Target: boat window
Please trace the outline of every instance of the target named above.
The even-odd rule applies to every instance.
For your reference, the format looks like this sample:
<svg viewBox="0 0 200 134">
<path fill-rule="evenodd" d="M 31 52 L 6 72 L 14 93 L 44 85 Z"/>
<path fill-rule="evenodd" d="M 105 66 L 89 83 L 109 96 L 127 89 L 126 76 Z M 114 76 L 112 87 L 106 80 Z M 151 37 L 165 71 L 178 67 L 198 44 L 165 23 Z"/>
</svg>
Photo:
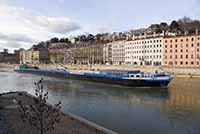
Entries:
<svg viewBox="0 0 200 134">
<path fill-rule="evenodd" d="M 136 77 L 140 77 L 140 75 L 136 75 Z"/>
</svg>

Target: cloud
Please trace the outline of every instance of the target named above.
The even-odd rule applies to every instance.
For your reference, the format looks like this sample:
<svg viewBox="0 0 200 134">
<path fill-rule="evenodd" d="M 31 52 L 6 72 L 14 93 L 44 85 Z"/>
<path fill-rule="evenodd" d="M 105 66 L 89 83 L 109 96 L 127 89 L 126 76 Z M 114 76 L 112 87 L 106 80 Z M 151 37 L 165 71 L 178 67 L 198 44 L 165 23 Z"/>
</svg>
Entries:
<svg viewBox="0 0 200 134">
<path fill-rule="evenodd" d="M 70 19 L 66 18 L 61 18 L 49 17 L 48 19 L 47 17 L 48 23 L 49 24 L 45 26 L 47 27 L 53 32 L 61 34 L 66 34 L 66 33 L 80 29 L 80 25 L 77 24 L 71 21 Z"/>
<path fill-rule="evenodd" d="M 12 48 L 16 49 L 22 47 L 23 44 L 16 42 L 9 41 L 7 42 L 0 43 L 0 47 L 3 48 Z"/>
<path fill-rule="evenodd" d="M 80 29 L 81 28 L 79 24 L 74 22 L 70 18 L 63 16 L 57 17 L 44 15 L 32 10 L 28 10 L 24 8 L 17 7 L 11 6 L 6 5 L 3 0 L 0 0 L 0 47 L 3 48 L 17 48 L 22 47 L 27 48 L 34 44 L 35 44 L 41 41 L 49 40 L 51 37 L 56 36 L 65 36 L 69 33 Z"/>
<path fill-rule="evenodd" d="M 13 52 L 14 50 L 18 50 L 19 48 L 23 48 L 27 49 L 31 47 L 33 44 L 22 42 L 8 41 L 0 41 L 0 51 L 1 51 L 6 48 L 7 49 L 9 49 L 9 52 Z"/>
<path fill-rule="evenodd" d="M 73 31 L 77 30 L 81 28 L 80 25 L 72 21 L 70 18 L 66 17 L 55 17 L 42 15 L 32 11 L 24 9 L 25 8 L 20 8 L 4 6 L 0 6 L 0 15 L 3 16 L 9 16 L 16 19 L 17 20 L 24 24 L 24 26 L 25 26 L 29 28 L 43 30 L 57 34 L 66 34 Z"/>
<path fill-rule="evenodd" d="M 17 49 L 23 47 L 27 48 L 36 43 L 40 41 L 36 39 L 34 39 L 26 35 L 22 34 L 4 34 L 0 32 L 0 49 L 5 48 L 13 49 Z"/>
<path fill-rule="evenodd" d="M 0 39 L 1 41 L 16 42 L 32 43 L 36 43 L 38 41 L 35 39 L 31 38 L 26 35 L 20 34 L 13 34 L 7 35 L 0 32 Z"/>
<path fill-rule="evenodd" d="M 21 48 L 29 48 L 33 45 L 29 43 L 20 42 L 10 41 L 0 41 L 0 51 L 1 51 L 6 48 L 7 49 L 9 49 L 9 52 L 13 52 L 13 51 L 18 49 Z"/>
</svg>

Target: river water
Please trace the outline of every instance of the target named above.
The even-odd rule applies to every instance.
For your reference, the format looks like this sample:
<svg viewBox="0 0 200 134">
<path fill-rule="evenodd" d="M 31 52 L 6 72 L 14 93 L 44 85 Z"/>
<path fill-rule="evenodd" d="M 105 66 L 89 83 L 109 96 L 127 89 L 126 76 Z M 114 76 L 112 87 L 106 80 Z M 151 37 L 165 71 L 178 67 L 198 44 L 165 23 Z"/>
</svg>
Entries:
<svg viewBox="0 0 200 134">
<path fill-rule="evenodd" d="M 49 93 L 49 102 L 53 104 L 62 101 L 62 110 L 65 112 L 69 112 L 73 113 L 114 131 L 121 134 L 200 134 L 200 79 L 190 78 L 176 78 L 170 83 L 169 88 L 145 88 L 133 88 L 111 85 L 75 80 L 69 80 L 61 78 L 48 77 L 30 74 L 17 73 L 6 69 L 0 69 L 0 92 L 17 91 L 26 91 L 34 95 L 34 87 L 33 83 L 37 81 L 42 77 L 44 78 L 44 87 Z"/>
</svg>

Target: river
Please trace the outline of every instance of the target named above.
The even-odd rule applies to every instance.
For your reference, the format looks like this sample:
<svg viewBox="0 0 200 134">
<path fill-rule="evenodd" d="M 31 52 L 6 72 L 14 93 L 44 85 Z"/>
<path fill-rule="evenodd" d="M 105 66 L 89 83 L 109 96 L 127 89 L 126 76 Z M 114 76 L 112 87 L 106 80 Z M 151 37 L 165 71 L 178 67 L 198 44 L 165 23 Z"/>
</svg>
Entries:
<svg viewBox="0 0 200 134">
<path fill-rule="evenodd" d="M 0 69 L 0 93 L 11 91 L 26 91 L 34 95 L 34 87 L 33 83 L 37 81 L 42 77 L 44 78 L 44 87 L 49 93 L 49 102 L 53 104 L 62 101 L 62 110 L 65 112 L 70 112 L 80 116 L 118 133 L 123 134 L 200 134 L 200 79 L 190 78 L 175 78 L 170 84 L 168 88 L 133 88 L 97 83 L 75 80 L 69 80 L 61 78 L 49 77 L 15 72 L 7 69 Z"/>
</svg>

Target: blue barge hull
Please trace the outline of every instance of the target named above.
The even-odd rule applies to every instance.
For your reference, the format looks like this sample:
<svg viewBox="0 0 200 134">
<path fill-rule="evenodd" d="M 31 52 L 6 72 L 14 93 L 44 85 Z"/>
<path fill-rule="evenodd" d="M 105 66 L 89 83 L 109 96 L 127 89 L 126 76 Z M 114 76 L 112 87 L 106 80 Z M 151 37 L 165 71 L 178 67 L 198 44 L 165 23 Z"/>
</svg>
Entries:
<svg viewBox="0 0 200 134">
<path fill-rule="evenodd" d="M 43 75 L 54 76 L 61 77 L 69 79 L 82 80 L 86 81 L 99 82 L 103 83 L 119 85 L 123 86 L 136 87 L 165 87 L 170 83 L 171 79 L 161 80 L 152 80 L 134 79 L 136 80 L 130 79 L 123 79 L 120 77 L 107 77 L 98 75 L 98 76 L 91 75 L 87 75 L 73 74 L 68 71 L 64 70 L 57 70 L 39 69 L 21 69 L 17 70 L 14 70 L 18 72 L 31 73 Z"/>
</svg>

